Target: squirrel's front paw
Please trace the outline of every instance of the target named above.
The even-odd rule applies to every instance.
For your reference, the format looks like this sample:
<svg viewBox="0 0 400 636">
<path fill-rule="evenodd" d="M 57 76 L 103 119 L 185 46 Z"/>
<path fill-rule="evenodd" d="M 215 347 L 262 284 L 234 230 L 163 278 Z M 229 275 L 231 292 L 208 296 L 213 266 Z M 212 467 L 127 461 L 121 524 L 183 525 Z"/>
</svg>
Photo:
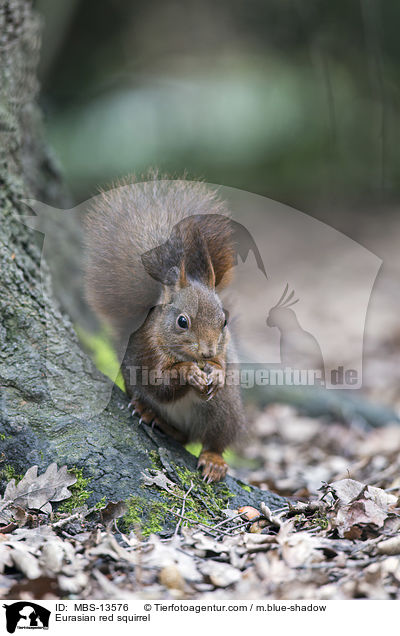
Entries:
<svg viewBox="0 0 400 636">
<path fill-rule="evenodd" d="M 224 386 L 225 382 L 225 371 L 220 367 L 211 363 L 207 363 L 204 367 L 204 371 L 207 375 L 207 379 L 208 389 L 206 395 L 207 401 L 213 398 L 219 389 Z"/>
<path fill-rule="evenodd" d="M 192 364 L 187 372 L 186 379 L 187 383 L 194 388 L 201 394 L 206 395 L 209 388 L 208 378 L 207 374 L 200 369 L 197 365 Z"/>
<path fill-rule="evenodd" d="M 202 469 L 203 476 L 203 480 L 209 483 L 223 479 L 227 472 L 228 466 L 221 455 L 217 453 L 209 451 L 203 451 L 199 457 L 197 466 Z"/>
</svg>

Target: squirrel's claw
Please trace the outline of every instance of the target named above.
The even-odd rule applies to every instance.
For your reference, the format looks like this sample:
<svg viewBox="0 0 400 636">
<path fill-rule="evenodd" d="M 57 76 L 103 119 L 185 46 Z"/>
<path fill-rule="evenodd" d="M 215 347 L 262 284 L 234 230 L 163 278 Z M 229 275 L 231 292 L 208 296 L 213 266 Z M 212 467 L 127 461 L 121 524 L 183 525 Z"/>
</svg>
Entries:
<svg viewBox="0 0 400 636">
<path fill-rule="evenodd" d="M 135 407 L 135 404 L 132 400 L 128 405 L 128 410 L 131 410 L 131 415 L 136 415 L 138 414 Z"/>
<path fill-rule="evenodd" d="M 216 394 L 220 387 L 216 385 L 213 385 L 209 391 L 207 393 L 206 397 L 206 401 L 208 401 L 212 399 Z"/>
<path fill-rule="evenodd" d="M 139 417 L 139 424 L 145 424 L 149 425 L 153 422 L 156 417 L 154 412 L 138 399 L 130 401 L 128 408 L 133 407 L 131 414 Z"/>
<path fill-rule="evenodd" d="M 201 468 L 203 473 L 203 481 L 210 483 L 214 481 L 218 481 L 224 478 L 227 472 L 228 466 L 220 454 L 209 451 L 204 451 L 199 455 L 198 468 Z"/>
<path fill-rule="evenodd" d="M 225 382 L 225 374 L 224 370 L 220 367 L 216 365 L 209 362 L 205 365 L 204 370 L 207 374 L 207 382 L 208 390 L 205 396 L 206 402 L 212 399 L 218 391 L 218 390 L 224 386 Z"/>
</svg>

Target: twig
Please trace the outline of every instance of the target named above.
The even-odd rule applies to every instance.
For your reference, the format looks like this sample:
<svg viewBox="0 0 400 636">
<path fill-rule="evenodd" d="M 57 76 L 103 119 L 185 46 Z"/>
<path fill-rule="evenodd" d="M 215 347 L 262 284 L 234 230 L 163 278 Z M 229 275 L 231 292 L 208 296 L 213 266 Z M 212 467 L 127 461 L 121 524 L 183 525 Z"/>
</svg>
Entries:
<svg viewBox="0 0 400 636">
<path fill-rule="evenodd" d="M 235 536 L 235 534 L 240 534 L 234 531 L 239 530 L 245 527 L 257 522 L 261 519 L 263 519 L 264 518 L 260 516 L 260 517 L 250 520 L 245 521 L 241 524 L 237 524 L 235 527 L 228 529 L 230 530 L 229 535 L 230 536 Z"/>
<path fill-rule="evenodd" d="M 237 518 L 242 517 L 242 513 L 237 513 L 239 514 L 227 518 L 213 526 L 212 527 L 214 530 L 227 523 L 230 521 L 232 521 Z"/>
<path fill-rule="evenodd" d="M 94 511 L 97 509 L 94 507 L 92 508 L 91 508 L 86 511 L 82 511 L 82 510 L 75 513 L 50 525 L 51 529 L 61 528 L 63 527 L 71 521 L 73 521 L 81 517 L 84 518 L 86 517 Z"/>
<path fill-rule="evenodd" d="M 178 521 L 177 525 L 175 529 L 174 536 L 178 534 L 182 521 L 184 515 L 185 509 L 186 500 L 190 493 L 194 485 L 192 479 L 188 490 L 185 493 L 183 497 L 182 507 L 181 512 L 181 516 Z"/>
<path fill-rule="evenodd" d="M 179 513 L 175 512 L 171 509 L 170 513 L 183 520 L 187 521 L 192 524 L 196 523 L 198 525 L 204 528 L 204 532 L 211 535 L 214 539 L 217 536 L 212 532 L 210 527 L 203 523 L 202 522 L 191 519 Z"/>
<path fill-rule="evenodd" d="M 380 557 L 380 555 L 375 557 L 363 560 L 347 560 L 346 563 L 340 564 L 333 562 L 328 562 L 308 564 L 299 566 L 296 566 L 292 569 L 301 570 L 316 570 L 325 568 L 329 570 L 334 569 L 345 570 L 349 568 L 365 567 L 374 563 L 383 561 L 387 556 Z"/>
<path fill-rule="evenodd" d="M 239 514 L 227 518 L 213 526 L 212 527 L 214 530 L 225 524 L 238 518 L 243 516 L 243 513 L 237 513 Z M 236 528 L 232 528 L 232 530 L 242 527 L 249 523 L 253 523 L 260 520 L 266 518 L 260 513 L 259 517 L 252 519 L 254 520 L 249 520 L 244 523 L 240 525 L 236 526 Z M 272 510 L 271 512 L 276 513 L 285 512 L 283 511 L 289 512 L 290 510 L 288 506 Z"/>
<path fill-rule="evenodd" d="M 1 512 L 8 507 L 13 504 L 14 504 L 14 500 L 12 499 L 8 500 L 6 500 L 1 503 L 0 506 L 0 512 Z"/>
</svg>

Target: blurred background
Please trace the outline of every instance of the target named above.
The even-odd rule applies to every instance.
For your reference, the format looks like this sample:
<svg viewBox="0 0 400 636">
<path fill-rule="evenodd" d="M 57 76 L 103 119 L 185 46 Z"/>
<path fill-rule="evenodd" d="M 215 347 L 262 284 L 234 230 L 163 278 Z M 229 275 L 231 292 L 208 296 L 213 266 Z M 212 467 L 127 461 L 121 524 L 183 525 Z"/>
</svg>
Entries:
<svg viewBox="0 0 400 636">
<path fill-rule="evenodd" d="M 185 0 L 97 0 L 96 4 L 77 0 L 37 0 L 35 4 L 44 21 L 40 76 L 46 133 L 76 203 L 82 202 L 115 178 L 135 172 L 140 174 L 153 165 L 179 178 L 185 171 L 188 176 L 257 193 L 299 209 L 348 234 L 384 260 L 370 304 L 365 337 L 365 390 L 380 400 L 396 406 L 400 405 L 400 327 L 398 323 L 400 262 L 398 256 L 399 217 L 398 210 L 400 163 L 399 125 L 400 79 L 400 4 L 395 0 L 339 0 L 333 4 L 320 0 Z"/>
<path fill-rule="evenodd" d="M 295 205 L 314 206 L 325 200 L 331 205 L 344 199 L 359 202 L 379 201 L 397 194 L 400 166 L 398 127 L 400 42 L 398 36 L 400 5 L 396 0 L 340 0 L 336 2 L 293 0 L 201 0 L 98 0 L 95 5 L 79 0 L 38 0 L 37 7 L 45 19 L 41 66 L 42 100 L 47 115 L 48 135 L 60 159 L 71 187 L 79 198 L 92 194 L 94 183 L 110 181 L 114 176 L 146 169 L 150 164 L 180 175 L 184 169 L 209 181 L 246 189 Z"/>
</svg>

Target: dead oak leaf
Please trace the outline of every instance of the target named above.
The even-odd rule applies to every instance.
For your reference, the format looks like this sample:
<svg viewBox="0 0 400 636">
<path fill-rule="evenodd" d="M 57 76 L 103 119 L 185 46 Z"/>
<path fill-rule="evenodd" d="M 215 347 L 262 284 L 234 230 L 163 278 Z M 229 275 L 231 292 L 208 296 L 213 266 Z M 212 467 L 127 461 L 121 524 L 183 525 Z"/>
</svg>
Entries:
<svg viewBox="0 0 400 636">
<path fill-rule="evenodd" d="M 124 501 L 120 501 L 116 502 L 110 501 L 102 508 L 99 511 L 101 519 L 104 524 L 109 524 L 114 520 L 124 515 L 127 511 L 127 506 Z"/>
<path fill-rule="evenodd" d="M 216 587 L 224 588 L 238 582 L 241 578 L 241 572 L 236 568 L 229 564 L 209 560 L 200 562 L 198 568 L 203 575 L 210 580 L 211 583 Z"/>
<path fill-rule="evenodd" d="M 295 519 L 291 519 L 283 523 L 276 537 L 277 542 L 280 546 L 282 557 L 288 567 L 293 568 L 302 567 L 311 563 L 321 562 L 324 558 L 322 551 L 322 543 L 320 538 L 312 536 L 306 532 L 294 532 Z"/>
<path fill-rule="evenodd" d="M 376 529 L 382 527 L 387 515 L 384 511 L 377 506 L 374 502 L 367 500 L 361 500 L 352 503 L 347 506 L 343 506 L 337 513 L 336 520 L 336 524 L 340 536 L 350 539 L 360 539 L 362 534 L 360 526 L 374 526 Z"/>
<path fill-rule="evenodd" d="M 167 491 L 168 493 L 175 494 L 174 491 L 177 487 L 177 485 L 167 477 L 165 473 L 159 470 L 155 470 L 151 473 L 147 470 L 141 473 L 145 486 L 150 486 L 154 485 L 162 489 Z"/>
<path fill-rule="evenodd" d="M 34 466 L 28 469 L 21 481 L 17 485 L 14 478 L 7 485 L 3 499 L 0 500 L 0 520 L 6 520 L 10 518 L 10 512 L 12 508 L 17 506 L 21 508 L 39 510 L 49 514 L 52 510 L 51 501 L 56 502 L 69 498 L 72 494 L 67 488 L 77 481 L 76 477 L 67 471 L 67 466 L 63 466 L 59 470 L 56 463 L 52 463 L 43 474 L 38 476 L 38 466 Z"/>
<path fill-rule="evenodd" d="M 337 501 L 341 504 L 349 504 L 354 501 L 362 498 L 369 499 L 375 502 L 379 507 L 384 508 L 395 505 L 397 501 L 397 497 L 377 487 L 366 485 L 358 481 L 351 479 L 345 479 L 330 483 L 327 487 L 327 491 L 331 493 L 336 501 Z"/>
<path fill-rule="evenodd" d="M 335 502 L 336 517 L 333 521 L 336 526 L 341 537 L 352 538 L 361 538 L 361 528 L 369 526 L 372 531 L 382 527 L 384 523 L 397 501 L 396 497 L 379 488 L 373 487 L 351 479 L 345 479 L 332 483 L 327 487 L 327 491 L 331 493 Z"/>
</svg>

